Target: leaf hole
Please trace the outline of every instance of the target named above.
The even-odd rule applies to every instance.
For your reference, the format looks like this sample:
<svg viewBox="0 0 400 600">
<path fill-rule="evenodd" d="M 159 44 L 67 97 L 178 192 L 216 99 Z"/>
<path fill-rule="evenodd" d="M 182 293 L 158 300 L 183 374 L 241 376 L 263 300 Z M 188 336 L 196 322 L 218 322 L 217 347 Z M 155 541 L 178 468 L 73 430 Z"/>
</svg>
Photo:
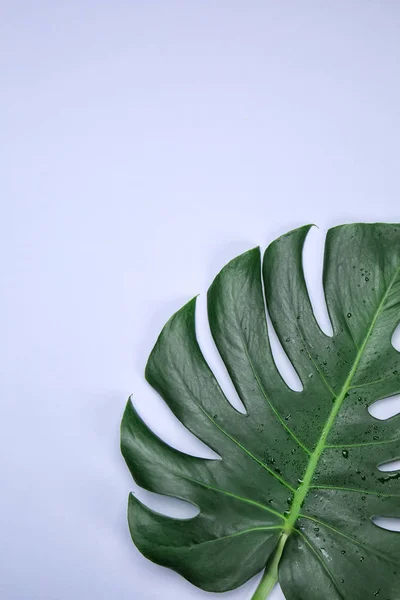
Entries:
<svg viewBox="0 0 400 600">
<path fill-rule="evenodd" d="M 388 462 L 383 463 L 378 466 L 378 469 L 383 472 L 390 472 L 395 473 L 396 471 L 400 471 L 400 460 L 396 459 Z"/>
<path fill-rule="evenodd" d="M 160 397 L 156 391 L 150 388 L 150 393 L 146 400 L 145 404 L 141 405 L 135 400 L 135 408 L 142 419 L 151 430 L 156 435 L 171 447 L 186 454 L 199 458 L 214 460 L 221 460 L 221 457 L 198 438 L 187 429 L 174 414 L 170 409 L 164 400 Z"/>
<path fill-rule="evenodd" d="M 400 532 L 400 518 L 393 518 L 377 516 L 372 518 L 373 523 L 378 527 L 385 530 L 392 531 Z"/>
<path fill-rule="evenodd" d="M 391 338 L 391 343 L 394 348 L 399 352 L 400 352 L 400 322 L 399 322 L 394 331 Z"/>
<path fill-rule="evenodd" d="M 283 348 L 271 320 L 266 303 L 265 295 L 264 282 L 262 282 L 264 300 L 264 304 L 267 323 L 269 341 L 273 358 L 277 369 L 288 387 L 294 391 L 300 392 L 303 391 L 303 385 L 295 369 Z"/>
<path fill-rule="evenodd" d="M 200 512 L 199 508 L 189 502 L 176 498 L 151 492 L 137 486 L 136 485 L 135 496 L 144 504 L 154 511 L 163 515 L 166 516 L 183 520 L 194 519 Z"/>
<path fill-rule="evenodd" d="M 196 335 L 198 343 L 205 358 L 208 364 L 230 404 L 238 411 L 243 414 L 246 414 L 246 410 L 229 375 L 224 363 L 213 340 L 207 316 L 207 294 L 201 294 L 196 301 Z"/>
<path fill-rule="evenodd" d="M 390 418 L 400 413 L 400 394 L 399 394 L 377 401 L 368 407 L 369 414 L 375 418 L 381 420 L 385 420 Z"/>
<path fill-rule="evenodd" d="M 306 285 L 312 308 L 316 320 L 323 333 L 330 337 L 333 337 L 333 330 L 328 311 L 323 286 L 323 268 L 325 241 L 326 234 L 317 228 L 313 226 L 308 233 L 303 248 L 303 268 Z"/>
</svg>

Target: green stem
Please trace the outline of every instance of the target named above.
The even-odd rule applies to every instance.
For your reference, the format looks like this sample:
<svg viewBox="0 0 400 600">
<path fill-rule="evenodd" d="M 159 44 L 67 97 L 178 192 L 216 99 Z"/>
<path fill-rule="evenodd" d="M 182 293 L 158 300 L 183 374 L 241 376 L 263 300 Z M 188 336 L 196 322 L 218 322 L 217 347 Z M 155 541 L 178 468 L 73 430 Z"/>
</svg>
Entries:
<svg viewBox="0 0 400 600">
<path fill-rule="evenodd" d="M 281 535 L 280 539 L 272 559 L 270 563 L 268 564 L 262 579 L 254 595 L 253 594 L 252 600 L 266 600 L 272 590 L 275 586 L 278 580 L 278 566 L 289 534 L 284 532 Z"/>
</svg>

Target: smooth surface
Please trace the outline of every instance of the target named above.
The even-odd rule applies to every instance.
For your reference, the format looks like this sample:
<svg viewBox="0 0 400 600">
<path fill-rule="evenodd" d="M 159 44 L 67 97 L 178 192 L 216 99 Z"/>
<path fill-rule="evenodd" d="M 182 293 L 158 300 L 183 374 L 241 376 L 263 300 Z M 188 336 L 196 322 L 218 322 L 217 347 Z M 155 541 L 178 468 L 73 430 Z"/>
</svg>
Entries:
<svg viewBox="0 0 400 600">
<path fill-rule="evenodd" d="M 307 276 L 320 323 L 328 327 L 321 299 L 321 249 L 327 227 L 355 220 L 400 222 L 398 162 L 400 140 L 399 29 L 400 7 L 394 2 L 280 2 L 210 2 L 38 2 L 2 2 L 0 25 L 1 111 L 1 311 L 3 340 L 0 373 L 2 411 L 0 445 L 2 479 L 1 510 L 2 545 L 0 595 L 7 600 L 134 599 L 196 600 L 207 597 L 175 574 L 147 562 L 132 546 L 126 522 L 126 502 L 130 490 L 153 507 L 173 515 L 187 514 L 188 508 L 136 489 L 119 453 L 119 423 L 130 392 L 140 413 L 166 441 L 187 452 L 209 457 L 211 453 L 177 423 L 143 378 L 144 365 L 158 333 L 170 314 L 198 292 L 203 293 L 222 266 L 237 254 L 309 221 L 318 224 L 306 244 Z M 206 331 L 201 336 L 201 345 L 233 401 L 237 403 Z M 225 595 L 229 600 L 250 597 L 257 582 L 250 582 L 244 589 Z M 281 353 L 279 363 L 291 386 L 300 385 Z M 396 400 L 380 405 L 387 415 L 397 412 Z M 272 600 L 283 598 L 278 590 Z"/>
</svg>

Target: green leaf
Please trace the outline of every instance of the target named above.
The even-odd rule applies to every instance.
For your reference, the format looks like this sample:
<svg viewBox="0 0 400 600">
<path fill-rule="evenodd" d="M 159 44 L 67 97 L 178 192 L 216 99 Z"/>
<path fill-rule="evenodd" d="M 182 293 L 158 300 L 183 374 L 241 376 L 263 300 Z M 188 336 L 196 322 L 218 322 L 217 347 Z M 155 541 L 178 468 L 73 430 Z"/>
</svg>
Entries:
<svg viewBox="0 0 400 600">
<path fill-rule="evenodd" d="M 261 265 L 260 249 L 252 249 L 232 261 L 219 273 L 208 292 L 208 315 L 213 338 L 246 411 L 244 415 L 230 405 L 201 353 L 195 334 L 195 300 L 190 301 L 167 322 L 151 354 L 146 369 L 146 377 L 184 426 L 216 452 L 221 460 L 206 460 L 184 454 L 165 444 L 145 425 L 129 401 L 122 422 L 122 452 L 136 482 L 145 489 L 187 501 L 200 509 L 193 519 L 173 519 L 154 512 L 130 495 L 129 524 L 134 543 L 148 559 L 175 570 L 203 590 L 221 592 L 236 588 L 267 567 L 253 600 L 265 600 L 278 578 L 287 600 L 395 600 L 400 598 L 400 535 L 376 526 L 373 517 L 400 517 L 400 472 L 383 472 L 377 467 L 400 457 L 400 416 L 377 421 L 367 409 L 374 402 L 400 392 L 400 359 L 390 340 L 400 319 L 400 225 L 356 224 L 333 228 L 327 233 L 323 279 L 326 301 L 334 336 L 323 334 L 314 316 L 305 281 L 302 264 L 303 245 L 310 225 L 294 230 L 274 241 L 266 251 Z M 279 340 L 302 382 L 302 392 L 290 389 L 275 366 L 268 338 L 264 291 L 267 307 Z"/>
</svg>

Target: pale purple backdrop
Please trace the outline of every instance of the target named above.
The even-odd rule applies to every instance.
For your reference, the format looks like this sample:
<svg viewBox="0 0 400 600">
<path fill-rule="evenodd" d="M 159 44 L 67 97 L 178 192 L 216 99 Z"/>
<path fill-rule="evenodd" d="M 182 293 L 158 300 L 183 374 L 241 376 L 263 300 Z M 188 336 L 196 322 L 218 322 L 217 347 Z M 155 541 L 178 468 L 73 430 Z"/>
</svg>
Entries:
<svg viewBox="0 0 400 600">
<path fill-rule="evenodd" d="M 210 451 L 183 429 L 144 381 L 143 367 L 162 324 L 184 302 L 207 287 L 224 262 L 258 243 L 263 246 L 282 232 L 308 222 L 316 223 L 306 247 L 307 277 L 319 320 L 328 329 L 320 282 L 323 240 L 328 226 L 356 220 L 400 221 L 400 4 L 394 0 L 279 1 L 267 0 L 112 0 L 2 0 L 0 8 L 0 127 L 1 269 L 0 452 L 1 492 L 0 597 L 4 600 L 196 600 L 221 597 L 199 591 L 172 572 L 147 562 L 131 544 L 125 516 L 128 493 L 131 489 L 155 509 L 177 516 L 191 514 L 192 507 L 137 490 L 119 454 L 117 428 L 129 393 L 143 416 L 166 440 L 183 450 L 207 457 Z M 233 402 L 234 396 L 206 328 L 200 327 L 201 345 Z M 257 584 L 256 578 L 241 590 L 222 596 L 228 600 L 249 600 Z M 274 348 L 285 377 L 296 386 L 294 376 L 275 339 Z M 204 322 L 204 293 L 200 298 L 199 321 Z M 399 404 L 391 400 L 384 414 L 399 410 Z M 284 598 L 277 589 L 272 600 Z"/>
</svg>

